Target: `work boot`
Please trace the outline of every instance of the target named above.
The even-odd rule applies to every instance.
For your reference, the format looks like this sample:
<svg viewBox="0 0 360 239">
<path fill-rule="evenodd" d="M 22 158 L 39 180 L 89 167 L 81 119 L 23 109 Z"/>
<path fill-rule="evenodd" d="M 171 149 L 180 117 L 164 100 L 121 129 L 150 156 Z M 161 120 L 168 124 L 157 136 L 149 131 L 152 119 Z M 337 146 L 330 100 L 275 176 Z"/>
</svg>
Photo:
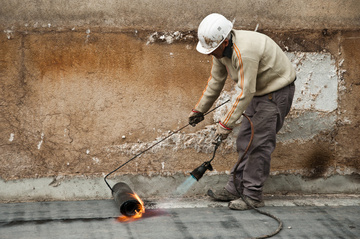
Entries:
<svg viewBox="0 0 360 239">
<path fill-rule="evenodd" d="M 216 200 L 221 201 L 229 201 L 234 200 L 240 197 L 236 195 L 234 195 L 229 192 L 224 188 L 221 189 L 215 190 L 213 190 L 209 189 L 207 193 L 208 195 L 209 196 Z"/>
<path fill-rule="evenodd" d="M 246 204 L 244 200 L 241 198 L 237 198 L 239 199 L 233 200 L 231 201 L 228 206 L 230 209 L 239 210 L 245 210 L 252 209 L 252 207 Z M 251 205 L 256 208 L 264 207 L 265 206 L 264 201 L 261 201 L 255 200 L 249 197 L 245 196 L 244 195 L 245 200 Z"/>
</svg>

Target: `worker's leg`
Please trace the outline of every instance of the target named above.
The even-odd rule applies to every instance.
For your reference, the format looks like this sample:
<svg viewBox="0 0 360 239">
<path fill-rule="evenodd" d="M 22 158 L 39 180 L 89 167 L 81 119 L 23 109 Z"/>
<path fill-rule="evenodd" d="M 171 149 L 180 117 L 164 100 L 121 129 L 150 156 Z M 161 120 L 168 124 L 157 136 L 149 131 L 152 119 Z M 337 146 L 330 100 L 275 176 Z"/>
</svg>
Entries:
<svg viewBox="0 0 360 239">
<path fill-rule="evenodd" d="M 270 171 L 270 167 L 271 153 L 274 151 L 276 143 L 276 134 L 282 127 L 284 120 L 290 109 L 295 89 L 294 85 L 290 85 L 271 94 L 272 99 L 270 100 L 268 95 L 254 98 L 244 113 L 250 117 L 254 127 L 254 136 L 252 144 L 247 154 L 237 169 L 233 169 L 231 172 L 236 174 L 236 180 L 234 185 L 232 174 L 229 181 L 225 188 L 231 193 L 235 195 L 238 190 L 245 195 L 257 200 L 262 200 L 262 190 L 264 183 L 268 176 Z M 239 154 L 239 159 L 243 154 L 249 142 L 251 134 L 251 130 L 249 122 L 244 117 L 237 140 L 237 147 Z M 235 188 L 235 184 L 237 186 L 237 190 Z"/>
<path fill-rule="evenodd" d="M 251 148 L 240 163 L 237 169 L 234 168 L 236 165 L 232 168 L 228 183 L 225 187 L 230 193 L 237 195 L 240 194 L 237 192 L 243 193 L 243 187 L 242 182 L 243 174 L 243 170 L 248 158 Z M 245 118 L 243 118 L 238 135 L 236 143 L 239 156 L 238 161 L 242 156 L 249 143 L 251 136 L 251 126 L 249 121 Z M 251 120 L 255 112 L 254 98 L 249 105 L 244 113 L 245 113 Z M 235 185 L 234 182 L 234 174 L 235 170 L 236 170 L 235 177 Z"/>
<path fill-rule="evenodd" d="M 226 188 L 230 193 L 236 193 L 236 188 L 243 194 L 257 200 L 262 200 L 262 187 L 265 180 L 269 174 L 271 154 L 275 148 L 277 108 L 273 102 L 269 101 L 268 96 L 261 97 L 254 97 L 251 103 L 244 113 L 248 115 L 252 122 L 254 127 L 254 135 L 251 147 L 237 169 L 233 168 L 232 173 Z M 237 140 L 237 147 L 240 159 L 249 143 L 251 133 L 251 129 L 250 125 L 244 117 Z M 236 181 L 234 185 L 233 177 L 232 177 L 235 172 Z"/>
</svg>

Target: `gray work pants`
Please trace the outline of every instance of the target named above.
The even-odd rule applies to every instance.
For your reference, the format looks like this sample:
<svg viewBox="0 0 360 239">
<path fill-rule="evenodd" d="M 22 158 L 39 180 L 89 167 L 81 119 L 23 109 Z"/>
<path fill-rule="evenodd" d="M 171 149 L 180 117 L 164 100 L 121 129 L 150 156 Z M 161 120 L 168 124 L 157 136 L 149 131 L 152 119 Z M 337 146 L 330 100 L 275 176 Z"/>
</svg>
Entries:
<svg viewBox="0 0 360 239">
<path fill-rule="evenodd" d="M 276 144 L 276 135 L 283 125 L 285 117 L 289 112 L 292 104 L 295 88 L 294 82 L 291 84 L 270 94 L 253 98 L 246 110 L 245 113 L 252 121 L 254 128 L 254 134 L 253 141 L 249 150 L 244 158 L 237 168 L 233 168 L 227 184 L 225 187 L 230 193 L 237 194 L 237 190 L 243 194 L 256 200 L 262 200 L 262 191 L 265 180 L 268 178 L 270 171 L 270 165 L 271 155 L 275 148 Z M 237 139 L 237 150 L 239 154 L 239 161 L 247 146 L 251 136 L 251 129 L 250 124 L 246 118 L 243 118 L 239 133 Z M 233 173 L 235 176 L 235 185 L 233 179 Z"/>
</svg>

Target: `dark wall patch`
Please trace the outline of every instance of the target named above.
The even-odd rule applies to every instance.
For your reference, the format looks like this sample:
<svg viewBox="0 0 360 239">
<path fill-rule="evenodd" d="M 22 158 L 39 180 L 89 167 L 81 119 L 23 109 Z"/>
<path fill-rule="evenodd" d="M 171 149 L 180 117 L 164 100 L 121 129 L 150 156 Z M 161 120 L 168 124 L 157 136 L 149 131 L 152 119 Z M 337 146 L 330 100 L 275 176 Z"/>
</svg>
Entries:
<svg viewBox="0 0 360 239">
<path fill-rule="evenodd" d="M 306 158 L 308 159 L 305 162 L 304 168 L 308 169 L 308 173 L 304 176 L 312 179 L 316 179 L 324 176 L 324 175 L 329 167 L 331 167 L 334 160 L 332 153 L 328 146 L 330 145 L 326 145 L 322 142 L 316 142 L 310 150 Z"/>
</svg>

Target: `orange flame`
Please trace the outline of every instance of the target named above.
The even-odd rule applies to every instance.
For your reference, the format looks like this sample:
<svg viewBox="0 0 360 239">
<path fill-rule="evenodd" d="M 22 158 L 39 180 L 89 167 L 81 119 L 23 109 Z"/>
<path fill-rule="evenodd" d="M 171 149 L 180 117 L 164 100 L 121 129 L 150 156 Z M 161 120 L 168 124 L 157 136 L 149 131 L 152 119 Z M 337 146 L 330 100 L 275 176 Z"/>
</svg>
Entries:
<svg viewBox="0 0 360 239">
<path fill-rule="evenodd" d="M 138 219 L 141 218 L 143 213 L 145 213 L 145 207 L 143 202 L 140 198 L 135 192 L 134 194 L 130 194 L 131 196 L 132 197 L 137 200 L 140 204 L 136 210 L 135 209 L 136 214 L 132 216 L 128 216 L 122 215 L 124 216 L 119 216 L 117 220 L 120 222 L 124 222 L 133 221 Z"/>
</svg>

